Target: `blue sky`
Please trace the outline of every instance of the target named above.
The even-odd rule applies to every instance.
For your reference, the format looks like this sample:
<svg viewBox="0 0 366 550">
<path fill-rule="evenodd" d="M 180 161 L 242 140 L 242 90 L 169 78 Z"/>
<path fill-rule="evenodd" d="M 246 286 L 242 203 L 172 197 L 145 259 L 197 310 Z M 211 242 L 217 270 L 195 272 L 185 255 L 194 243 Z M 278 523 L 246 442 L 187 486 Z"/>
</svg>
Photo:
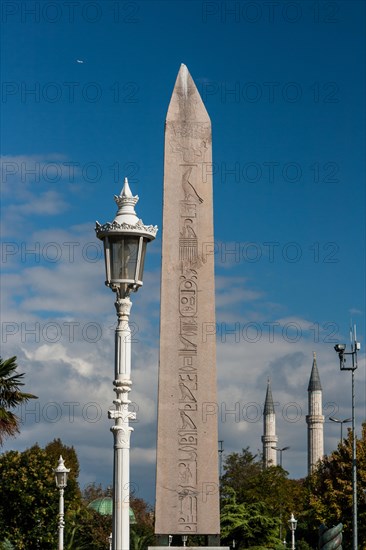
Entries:
<svg viewBox="0 0 366 550">
<path fill-rule="evenodd" d="M 350 319 L 357 323 L 359 339 L 364 346 L 365 316 L 365 48 L 365 4 L 357 1 L 311 2 L 140 1 L 2 2 L 2 7 L 2 272 L 2 356 L 17 355 L 28 389 L 40 397 L 20 413 L 24 422 L 20 436 L 3 447 L 20 449 L 58 437 L 78 450 L 81 486 L 93 480 L 106 485 L 111 481 L 112 443 L 107 412 L 112 400 L 114 306 L 112 293 L 104 286 L 104 261 L 94 233 L 94 224 L 114 219 L 113 195 L 120 192 L 126 174 L 133 191 L 141 197 L 136 210 L 145 223 L 161 226 L 163 168 L 164 120 L 180 63 L 186 63 L 212 118 L 213 146 L 219 432 L 226 454 L 249 446 L 254 453 L 261 448 L 262 410 L 268 376 L 277 406 L 277 429 L 280 446 L 291 445 L 282 462 L 293 478 L 306 475 L 306 437 L 307 387 L 314 349 L 317 353 L 326 416 L 350 417 L 351 387 L 350 373 L 340 373 L 333 343 L 348 340 Z M 132 320 L 135 333 L 132 395 L 139 413 L 132 439 L 132 479 L 136 494 L 154 502 L 154 488 L 161 231 L 147 253 L 144 287 L 133 298 Z M 365 363 L 362 351 L 356 376 L 357 430 L 365 416 Z M 340 436 L 336 425 L 325 421 L 325 452 L 334 449 Z"/>
</svg>

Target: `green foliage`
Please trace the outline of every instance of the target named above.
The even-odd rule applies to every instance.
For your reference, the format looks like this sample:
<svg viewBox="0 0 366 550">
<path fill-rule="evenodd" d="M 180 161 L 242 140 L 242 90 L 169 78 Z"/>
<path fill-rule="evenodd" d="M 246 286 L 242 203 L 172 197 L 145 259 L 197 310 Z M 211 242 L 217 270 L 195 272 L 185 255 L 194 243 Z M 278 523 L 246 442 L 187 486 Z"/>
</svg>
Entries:
<svg viewBox="0 0 366 550">
<path fill-rule="evenodd" d="M 0 500 L 0 539 L 6 536 L 11 540 L 18 550 L 36 548 L 38 543 L 45 550 L 52 549 L 54 534 L 57 530 L 58 497 L 52 469 L 56 466 L 50 459 L 45 450 L 36 445 L 23 452 L 11 451 L 0 456 L 0 493 L 8 498 Z"/>
<path fill-rule="evenodd" d="M 15 436 L 19 431 L 19 426 L 20 420 L 15 413 L 10 410 L 26 402 L 31 399 L 36 399 L 37 397 L 29 393 L 23 393 L 20 389 L 24 384 L 23 380 L 24 374 L 16 373 L 17 365 L 15 356 L 4 361 L 0 356 L 0 447 L 3 443 L 5 438 L 11 436 Z"/>
<path fill-rule="evenodd" d="M 288 529 L 287 521 L 291 515 L 292 511 L 296 510 L 296 514 L 299 521 L 298 528 L 299 535 L 304 536 L 300 527 L 303 513 L 306 513 L 305 500 L 306 490 L 302 480 L 291 480 L 287 478 L 288 474 L 282 467 L 276 466 L 264 468 L 261 458 L 253 454 L 247 448 L 242 450 L 241 454 L 233 453 L 227 457 L 224 466 L 225 473 L 222 477 L 222 491 L 223 503 L 232 494 L 231 489 L 235 489 L 236 502 L 247 507 L 254 505 L 258 506 L 264 516 L 275 519 L 278 525 L 276 536 L 276 542 L 284 538 Z M 233 537 L 228 534 L 228 541 Z"/>
<path fill-rule="evenodd" d="M 112 496 L 112 491 L 110 487 L 106 488 L 107 489 L 103 488 L 101 484 L 93 482 L 85 486 L 82 492 L 82 496 L 84 503 L 88 504 L 94 500 L 99 498 L 108 497 Z"/>
<path fill-rule="evenodd" d="M 153 531 L 143 533 L 136 525 L 131 526 L 130 535 L 130 550 L 147 550 L 148 546 L 153 546 L 155 543 L 155 539 Z"/>
<path fill-rule="evenodd" d="M 262 468 L 261 460 L 247 449 L 243 449 L 242 454 L 234 453 L 228 456 L 224 466 L 225 472 L 222 478 L 222 533 L 227 544 L 231 544 L 233 539 L 243 548 L 248 544 L 267 545 L 269 541 L 263 541 L 261 529 L 264 525 L 267 517 L 282 521 L 281 539 L 287 538 L 289 544 L 290 534 L 287 523 L 292 511 L 298 520 L 296 534 L 296 549 L 307 550 L 317 547 L 319 526 L 323 523 L 332 526 L 342 522 L 344 526 L 343 539 L 343 550 L 350 550 L 352 545 L 352 433 L 349 429 L 348 435 L 329 456 L 325 456 L 311 476 L 305 480 L 291 480 L 287 478 L 287 472 L 280 467 Z M 366 497 L 363 491 L 366 486 L 366 422 L 363 426 L 362 437 L 356 440 L 357 454 L 358 533 L 359 548 L 366 549 Z M 248 515 L 249 509 L 257 520 L 258 531 L 254 530 Z M 234 488 L 236 504 L 231 501 Z M 277 543 L 281 540 L 277 532 Z"/>
<path fill-rule="evenodd" d="M 1 543 L 0 544 L 0 550 L 14 550 L 14 547 L 8 539 L 6 539 Z"/>
<path fill-rule="evenodd" d="M 296 550 L 312 550 L 313 546 L 311 546 L 304 540 L 299 540 L 297 541 L 296 542 Z"/>
<path fill-rule="evenodd" d="M 240 502 L 246 501 L 249 493 L 255 489 L 255 478 L 262 472 L 262 466 L 256 455 L 253 455 L 249 450 L 249 446 L 248 448 L 243 449 L 241 454 L 235 453 L 228 455 L 223 466 L 225 472 L 221 480 L 221 494 L 224 499 L 228 495 L 226 489 L 229 488 L 235 488 L 237 501 Z"/>
<path fill-rule="evenodd" d="M 106 518 L 87 508 L 82 501 L 77 479 L 79 465 L 76 453 L 73 447 L 64 446 L 58 438 L 42 449 L 37 444 L 24 452 L 10 451 L 0 456 L 0 493 L 8 498 L 0 500 L 0 541 L 7 536 L 17 550 L 41 548 L 45 550 L 54 550 L 58 531 L 58 516 L 59 492 L 55 485 L 54 472 L 60 454 L 64 457 L 66 466 L 70 468 L 68 483 L 64 493 L 65 503 L 65 550 L 101 550 L 106 548 L 106 542 L 111 530 L 111 517 Z"/>
<path fill-rule="evenodd" d="M 237 503 L 236 498 L 235 490 L 231 488 L 227 488 L 227 496 L 223 504 L 221 512 L 221 534 L 223 544 L 231 545 L 233 538 L 236 542 L 236 548 L 248 548 L 255 544 L 267 544 L 271 545 L 277 541 L 277 537 L 279 525 L 279 519 L 274 517 L 269 513 L 264 504 L 260 502 L 248 503 Z"/>
<path fill-rule="evenodd" d="M 112 529 L 112 520 L 111 516 L 104 516 L 93 510 L 88 508 L 84 505 L 80 505 L 78 509 L 69 510 L 66 516 L 65 537 L 65 550 L 105 550 L 108 546 L 107 541 Z"/>
<path fill-rule="evenodd" d="M 308 499 L 309 511 L 309 524 L 317 528 L 322 523 L 332 526 L 341 522 L 344 526 L 343 549 L 352 548 L 352 458 L 353 434 L 349 429 L 347 438 L 340 442 L 337 449 L 323 459 L 308 481 L 309 495 Z M 357 468 L 358 522 L 358 536 L 360 548 L 366 548 L 366 505 L 363 490 L 366 486 L 366 424 L 363 424 L 363 431 L 361 439 L 356 438 Z"/>
</svg>

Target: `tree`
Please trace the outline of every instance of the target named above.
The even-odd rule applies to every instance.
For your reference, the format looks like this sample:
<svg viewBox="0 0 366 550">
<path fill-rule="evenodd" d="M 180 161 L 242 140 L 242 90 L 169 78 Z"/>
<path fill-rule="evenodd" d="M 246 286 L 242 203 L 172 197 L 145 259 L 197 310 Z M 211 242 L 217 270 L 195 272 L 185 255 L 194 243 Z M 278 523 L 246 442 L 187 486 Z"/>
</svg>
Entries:
<svg viewBox="0 0 366 550">
<path fill-rule="evenodd" d="M 82 497 L 85 503 L 88 504 L 94 500 L 100 498 L 107 497 L 111 497 L 111 487 L 103 488 L 99 482 L 99 484 L 92 482 L 85 486 L 82 492 Z"/>
<path fill-rule="evenodd" d="M 274 520 L 277 525 L 277 540 L 284 538 L 288 529 L 287 520 L 295 509 L 298 521 L 297 538 L 306 537 L 306 489 L 302 480 L 288 480 L 288 473 L 281 466 L 272 466 L 268 468 L 263 468 L 263 462 L 261 458 L 251 453 L 248 448 L 244 448 L 241 454 L 233 453 L 227 457 L 224 466 L 224 474 L 222 478 L 222 509 L 228 498 L 232 498 L 232 490 L 235 490 L 235 500 L 238 505 L 244 505 L 243 514 L 252 506 L 256 507 L 252 512 L 258 520 L 258 540 L 263 538 L 259 528 L 261 524 L 264 529 L 268 518 Z M 263 522 L 259 521 L 259 517 L 264 517 Z M 242 527 L 240 532 L 244 532 Z"/>
<path fill-rule="evenodd" d="M 134 513 L 136 521 L 136 524 L 131 525 L 130 532 L 130 545 L 132 550 L 143 550 L 154 543 L 154 524 L 153 509 L 144 499 L 130 495 L 130 506 Z M 101 484 L 91 483 L 83 489 L 83 498 L 85 503 L 88 504 L 94 500 L 100 498 L 113 496 L 111 487 L 103 488 Z M 111 526 L 108 526 L 109 531 L 111 530 Z"/>
<path fill-rule="evenodd" d="M 66 457 L 71 466 L 68 483 L 65 489 L 65 506 L 66 526 L 72 531 L 73 511 L 79 509 L 81 505 L 81 499 L 79 487 L 76 479 L 79 469 L 77 457 L 74 448 L 65 446 L 60 440 L 55 440 L 42 449 L 37 444 L 22 452 L 10 451 L 0 456 L 0 494 L 7 496 L 0 500 L 0 541 L 7 537 L 17 550 L 40 548 L 45 550 L 54 548 L 54 541 L 57 536 L 59 492 L 56 488 L 53 469 L 57 466 L 57 460 L 60 454 Z M 65 530 L 65 546 L 67 541 L 67 535 Z"/>
<path fill-rule="evenodd" d="M 19 550 L 41 547 L 46 550 L 53 548 L 54 537 L 57 530 L 58 496 L 54 480 L 53 470 L 55 466 L 48 456 L 46 452 L 37 445 L 21 453 L 16 451 L 10 451 L 0 456 L 0 493 L 7 496 L 0 500 L 0 540 L 7 537 L 14 546 Z"/>
<path fill-rule="evenodd" d="M 130 497 L 130 505 L 135 515 L 136 520 L 136 524 L 141 528 L 142 526 L 146 527 L 145 534 L 154 533 L 154 518 L 153 509 L 151 505 L 147 503 L 144 499 L 136 497 L 132 495 Z"/>
<path fill-rule="evenodd" d="M 78 482 L 79 462 L 74 448 L 64 445 L 60 439 L 56 439 L 42 449 L 37 444 L 22 452 L 10 451 L 0 455 L 0 494 L 7 497 L 0 499 L 0 550 L 11 548 L 10 544 L 18 550 L 32 549 L 54 550 L 58 529 L 58 518 L 59 492 L 55 485 L 54 472 L 59 456 L 62 455 L 70 471 L 64 496 L 65 500 L 65 520 L 64 543 L 65 550 L 105 550 L 112 526 L 112 518 L 101 514 L 87 507 L 90 501 L 101 496 L 105 496 L 109 489 L 103 489 L 101 485 L 93 484 L 85 489 L 84 496 L 88 498 L 83 500 Z M 136 525 L 131 526 L 131 550 L 145 550 L 153 539 L 152 516 L 152 508 L 142 499 L 131 497 L 131 506 L 134 510 L 137 521 Z"/>
<path fill-rule="evenodd" d="M 317 527 L 322 523 L 332 526 L 342 522 L 344 526 L 344 537 L 343 548 L 352 548 L 352 458 L 353 436 L 352 430 L 348 430 L 348 437 L 338 444 L 338 448 L 320 462 L 308 481 L 309 494 L 308 498 L 309 514 L 312 524 Z M 362 439 L 356 438 L 357 470 L 358 518 L 358 535 L 360 548 L 366 548 L 366 505 L 363 490 L 366 486 L 366 422 L 362 428 Z"/>
<path fill-rule="evenodd" d="M 19 433 L 19 427 L 20 419 L 10 410 L 32 399 L 38 398 L 30 393 L 23 393 L 20 389 L 24 384 L 23 380 L 24 374 L 16 373 L 17 366 L 16 359 L 16 355 L 4 361 L 0 356 L 0 445 L 2 445 L 5 438 L 10 436 L 14 437 L 16 433 Z"/>
<path fill-rule="evenodd" d="M 227 496 L 224 500 L 221 512 L 221 531 L 222 541 L 224 545 L 230 546 L 234 539 L 238 550 L 248 548 L 254 545 L 268 545 L 275 546 L 279 544 L 278 535 L 279 519 L 274 517 L 269 513 L 264 504 L 260 502 L 246 503 L 237 503 L 234 489 L 228 487 Z"/>
<path fill-rule="evenodd" d="M 112 521 L 111 516 L 106 516 L 86 507 L 85 504 L 81 504 L 77 509 L 69 509 L 66 515 L 65 540 L 65 550 L 104 550 L 107 546 L 107 541 L 112 529 Z"/>
<path fill-rule="evenodd" d="M 242 502 L 246 500 L 248 495 L 255 487 L 255 478 L 262 472 L 262 466 L 256 455 L 254 455 L 249 451 L 249 447 L 246 448 L 242 450 L 242 454 L 236 453 L 232 453 L 228 455 L 223 466 L 224 470 L 224 474 L 221 479 L 221 495 L 225 498 L 227 488 L 235 488 L 237 502 Z"/>
</svg>

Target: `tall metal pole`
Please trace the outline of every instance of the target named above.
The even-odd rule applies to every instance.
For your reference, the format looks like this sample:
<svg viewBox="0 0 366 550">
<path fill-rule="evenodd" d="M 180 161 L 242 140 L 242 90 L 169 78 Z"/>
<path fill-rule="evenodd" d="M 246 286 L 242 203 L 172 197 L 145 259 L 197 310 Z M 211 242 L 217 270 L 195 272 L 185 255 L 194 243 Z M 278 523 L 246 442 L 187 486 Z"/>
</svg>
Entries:
<svg viewBox="0 0 366 550">
<path fill-rule="evenodd" d="M 335 349 L 339 356 L 340 362 L 340 370 L 352 370 L 352 508 L 353 530 L 353 544 L 352 546 L 353 550 L 358 550 L 358 537 L 357 514 L 357 466 L 356 443 L 355 418 L 355 399 L 354 376 L 354 371 L 358 368 L 357 359 L 357 352 L 360 348 L 360 343 L 357 342 L 356 333 L 356 325 L 351 330 L 351 352 L 346 352 L 346 344 L 336 344 Z M 352 367 L 347 367 L 345 366 L 347 354 L 352 356 Z"/>
<path fill-rule="evenodd" d="M 113 496 L 112 550 L 129 550 L 129 510 L 130 470 L 129 460 L 130 436 L 133 428 L 129 426 L 129 419 L 136 419 L 136 414 L 128 410 L 129 402 L 129 393 L 131 389 L 131 332 L 129 324 L 129 317 L 132 304 L 129 296 L 122 298 L 118 295 L 115 305 L 117 313 L 118 321 L 115 333 L 115 380 L 113 381 L 116 398 L 113 402 L 116 408 L 109 411 L 109 418 L 114 419 L 115 423 L 111 430 L 114 436 Z"/>
<path fill-rule="evenodd" d="M 59 492 L 60 490 L 59 503 L 59 535 L 58 546 L 58 550 L 63 550 L 64 548 L 64 528 L 65 524 L 64 519 L 64 489 L 60 487 Z"/>
<path fill-rule="evenodd" d="M 358 550 L 358 537 L 357 514 L 357 466 L 356 443 L 355 418 L 355 398 L 354 377 L 354 373 L 357 368 L 357 352 L 358 346 L 356 338 L 356 325 L 351 329 L 352 339 L 351 349 L 352 359 L 352 439 L 352 490 L 352 505 L 353 527 L 353 550 Z"/>
<path fill-rule="evenodd" d="M 357 514 L 357 470 L 356 447 L 355 417 L 355 401 L 354 378 L 354 368 L 352 370 L 352 436 L 353 440 L 352 459 L 352 498 L 353 520 L 353 549 L 356 550 L 358 549 L 358 537 Z M 352 355 L 352 362 L 354 367 L 354 354 Z"/>
</svg>

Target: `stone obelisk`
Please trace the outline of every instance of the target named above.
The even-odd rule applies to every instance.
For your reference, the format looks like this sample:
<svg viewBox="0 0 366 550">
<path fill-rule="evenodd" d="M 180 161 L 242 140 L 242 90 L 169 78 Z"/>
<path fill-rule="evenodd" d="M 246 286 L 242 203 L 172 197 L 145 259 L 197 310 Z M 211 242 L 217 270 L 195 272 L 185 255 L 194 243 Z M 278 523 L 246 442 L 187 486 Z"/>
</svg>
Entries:
<svg viewBox="0 0 366 550">
<path fill-rule="evenodd" d="M 215 326 L 214 271 L 213 255 L 205 253 L 213 248 L 212 145 L 211 123 L 199 93 L 185 65 L 181 65 L 168 109 L 165 132 L 164 189 L 163 216 L 160 342 L 157 462 L 155 534 L 160 535 L 209 535 L 208 544 L 216 544 L 220 530 L 219 513 L 218 447 L 217 416 L 216 377 L 215 337 L 211 328 Z"/>
</svg>

